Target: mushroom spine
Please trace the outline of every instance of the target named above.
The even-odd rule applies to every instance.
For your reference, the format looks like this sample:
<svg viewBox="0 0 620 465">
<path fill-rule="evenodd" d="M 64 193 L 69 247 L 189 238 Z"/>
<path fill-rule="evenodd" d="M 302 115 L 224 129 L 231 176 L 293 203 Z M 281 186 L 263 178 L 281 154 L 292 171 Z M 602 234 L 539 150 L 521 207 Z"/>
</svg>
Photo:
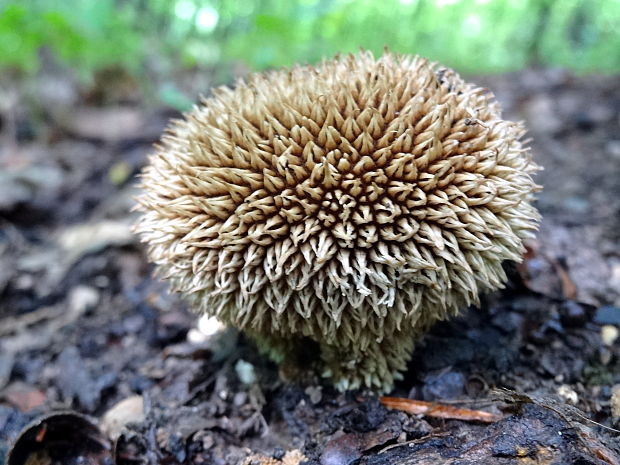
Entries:
<svg viewBox="0 0 620 465">
<path fill-rule="evenodd" d="M 174 291 L 181 293 L 196 312 L 209 314 L 250 334 L 278 360 L 307 337 L 318 344 L 321 372 L 342 389 L 364 386 L 381 391 L 388 390 L 406 367 L 416 338 L 433 323 L 456 314 L 459 309 L 478 302 L 478 294 L 501 288 L 506 279 L 501 262 L 521 259 L 523 241 L 533 236 L 539 217 L 531 202 L 538 187 L 531 177 L 538 168 L 521 139 L 525 131 L 522 124 L 504 120 L 491 92 L 463 81 L 455 72 L 419 58 L 386 53 L 378 58 L 365 52 L 324 61 L 316 66 L 301 66 L 252 75 L 247 81 L 239 80 L 233 89 L 222 87 L 169 127 L 144 170 L 139 204 L 142 214 L 136 228 L 147 246 L 147 255 Z"/>
</svg>

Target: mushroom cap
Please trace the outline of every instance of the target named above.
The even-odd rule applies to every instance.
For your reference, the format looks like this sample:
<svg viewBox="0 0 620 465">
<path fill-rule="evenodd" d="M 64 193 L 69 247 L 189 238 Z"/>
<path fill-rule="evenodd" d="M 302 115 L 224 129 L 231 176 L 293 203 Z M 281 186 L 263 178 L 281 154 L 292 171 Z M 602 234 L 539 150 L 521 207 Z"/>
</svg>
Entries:
<svg viewBox="0 0 620 465">
<path fill-rule="evenodd" d="M 538 168 L 522 141 L 523 124 L 504 120 L 491 92 L 463 81 L 456 73 L 419 58 L 386 53 L 376 60 L 370 52 L 355 56 L 337 57 L 315 66 L 301 66 L 259 74 L 237 82 L 234 89 L 221 87 L 178 121 L 172 123 L 143 172 L 141 206 L 143 214 L 136 228 L 147 244 L 148 256 L 175 291 L 182 293 L 197 312 L 210 314 L 259 337 L 287 339 L 309 337 L 334 351 L 353 351 L 359 360 L 370 347 L 395 335 L 414 337 L 435 321 L 456 313 L 458 309 L 478 301 L 479 293 L 500 288 L 506 279 L 501 262 L 520 259 L 524 240 L 532 236 L 539 217 L 531 202 L 538 187 L 531 176 Z M 373 387 L 390 385 L 394 371 L 404 369 L 404 360 L 376 368 L 342 369 L 328 365 L 324 372 L 337 380 L 345 376 L 345 387 L 365 384 Z M 355 370 L 374 372 L 354 376 Z"/>
</svg>

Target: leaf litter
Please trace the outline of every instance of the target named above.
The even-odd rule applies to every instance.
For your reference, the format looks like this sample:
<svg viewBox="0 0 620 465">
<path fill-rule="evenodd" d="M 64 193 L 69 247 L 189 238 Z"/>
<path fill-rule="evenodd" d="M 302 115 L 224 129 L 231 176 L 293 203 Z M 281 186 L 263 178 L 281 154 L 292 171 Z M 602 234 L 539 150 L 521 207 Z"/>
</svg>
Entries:
<svg viewBox="0 0 620 465">
<path fill-rule="evenodd" d="M 508 269 L 511 279 L 507 290 L 483 298 L 481 308 L 467 310 L 457 319 L 437 325 L 418 345 L 405 377 L 390 395 L 445 416 L 437 418 L 388 409 L 368 392 L 338 393 L 317 378 L 284 385 L 279 379 L 276 367 L 262 357 L 243 336 L 230 332 L 202 335 L 198 321 L 180 300 L 166 293 L 166 285 L 153 278 L 139 243 L 125 231 L 131 220 L 131 176 L 140 170 L 155 135 L 161 132 L 169 113 L 145 116 L 133 107 L 139 133 L 113 127 L 104 138 L 92 138 L 92 129 L 51 122 L 27 140 L 17 140 L 20 154 L 7 147 L 0 148 L 0 252 L 3 266 L 0 270 L 0 460 L 5 460 L 34 422 L 62 409 L 89 416 L 109 442 L 115 437 L 109 460 L 119 464 L 213 464 L 283 463 L 286 456 L 307 464 L 385 464 L 502 463 L 619 463 L 617 403 L 613 399 L 620 381 L 620 353 L 616 339 L 620 301 L 620 166 L 616 158 L 617 126 L 619 77 L 577 77 L 555 70 L 533 70 L 481 79 L 497 93 L 509 117 L 527 121 L 537 162 L 546 167 L 537 181 L 545 186 L 538 203 L 544 217 L 541 233 L 522 267 Z M 490 424 L 465 417 L 479 409 L 503 413 Z M 542 124 L 537 108 L 552 108 L 555 124 Z M 594 118 L 587 127 L 579 122 L 590 112 L 612 116 Z M 128 402 L 124 418 L 113 410 L 122 401 Z M 112 107 L 101 121 L 114 121 Z M 117 164 L 123 163 L 123 176 L 114 175 Z M 113 416 L 113 429 L 101 423 Z M 498 396 L 493 387 L 510 388 Z"/>
</svg>

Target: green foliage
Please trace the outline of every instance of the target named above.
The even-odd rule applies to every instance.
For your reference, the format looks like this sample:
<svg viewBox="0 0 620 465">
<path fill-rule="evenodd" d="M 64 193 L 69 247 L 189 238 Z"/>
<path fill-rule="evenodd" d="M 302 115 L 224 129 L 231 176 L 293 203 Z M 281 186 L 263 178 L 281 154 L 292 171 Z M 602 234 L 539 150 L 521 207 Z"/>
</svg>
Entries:
<svg viewBox="0 0 620 465">
<path fill-rule="evenodd" d="M 475 3 L 463 1 L 448 5 L 426 1 L 412 2 L 408 4 L 362 1 L 353 4 L 347 1 L 328 2 L 323 8 L 309 8 L 308 4 L 274 2 L 265 2 L 264 14 L 256 15 L 253 27 L 229 38 L 225 46 L 225 55 L 248 59 L 258 68 L 290 63 L 292 56 L 300 56 L 304 60 L 313 62 L 337 52 L 353 52 L 362 47 L 378 53 L 386 46 L 395 51 L 420 54 L 466 71 L 510 69 L 526 65 L 532 35 L 523 24 L 532 26 L 533 22 L 521 21 L 523 16 L 536 14 L 537 8 L 526 0 L 513 7 L 499 1 L 474 9 Z M 516 48 L 517 55 L 506 53 L 508 46 Z M 521 25 L 516 28 L 517 20 Z"/>
<path fill-rule="evenodd" d="M 32 0 L 13 2 L 0 8 L 0 66 L 28 73 L 38 70 L 42 50 L 47 49 L 57 58 L 71 66 L 83 77 L 88 76 L 92 71 L 113 65 L 133 69 L 140 59 L 143 49 L 142 38 L 134 32 L 131 16 L 112 0 L 67 0 L 60 2 L 48 2 Z"/>
<path fill-rule="evenodd" d="M 20 33 L 28 24 L 28 19 L 25 10 L 15 5 L 11 5 L 5 7 L 0 16 L 0 64 L 4 66 L 13 66 L 25 69 L 33 69 L 36 65 L 36 48 L 42 43 L 39 31 L 31 33 L 24 37 Z"/>
<path fill-rule="evenodd" d="M 301 0 L 290 2 L 275 0 L 262 0 L 254 3 L 256 8 L 244 28 L 236 28 L 222 44 L 222 55 L 242 59 L 258 69 L 301 61 L 315 62 L 323 56 L 330 56 L 338 52 L 353 52 L 362 47 L 378 53 L 386 46 L 395 51 L 420 54 L 465 72 L 489 72 L 519 69 L 533 62 L 582 70 L 620 71 L 620 0 L 386 0 L 382 1 L 360 0 Z M 226 30 L 238 20 L 239 11 L 234 2 L 220 0 L 221 28 Z"/>
<path fill-rule="evenodd" d="M 0 69 L 12 69 L 24 74 L 37 72 L 43 56 L 50 57 L 75 70 L 79 77 L 88 78 L 95 71 L 109 67 L 121 67 L 137 75 L 154 68 L 165 76 L 182 67 L 209 66 L 239 60 L 255 69 L 317 61 L 324 57 L 366 48 L 380 54 L 385 46 L 395 51 L 420 54 L 465 72 L 493 72 L 523 68 L 532 62 L 581 70 L 620 71 L 620 0 L 247 0 L 0 0 Z M 169 92 L 168 98 L 178 98 Z"/>
<path fill-rule="evenodd" d="M 547 25 L 540 41 L 540 52 L 542 61 L 549 64 L 568 67 L 578 70 L 585 70 L 620 71 L 620 0 L 591 0 L 587 1 L 571 0 L 562 0 L 551 4 L 548 12 Z"/>
</svg>

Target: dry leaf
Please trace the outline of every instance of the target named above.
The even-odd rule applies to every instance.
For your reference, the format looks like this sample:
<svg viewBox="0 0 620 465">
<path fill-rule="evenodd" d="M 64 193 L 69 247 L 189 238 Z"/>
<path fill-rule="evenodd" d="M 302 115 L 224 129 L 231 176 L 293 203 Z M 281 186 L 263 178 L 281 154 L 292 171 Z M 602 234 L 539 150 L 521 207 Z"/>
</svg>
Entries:
<svg viewBox="0 0 620 465">
<path fill-rule="evenodd" d="M 478 421 L 488 423 L 496 422 L 502 419 L 503 416 L 483 411 L 466 409 L 441 404 L 433 402 L 422 401 L 403 398 L 385 397 L 381 397 L 380 402 L 386 407 L 399 410 L 416 415 L 422 415 L 439 418 L 450 419 L 454 419 L 466 421 Z"/>
</svg>

